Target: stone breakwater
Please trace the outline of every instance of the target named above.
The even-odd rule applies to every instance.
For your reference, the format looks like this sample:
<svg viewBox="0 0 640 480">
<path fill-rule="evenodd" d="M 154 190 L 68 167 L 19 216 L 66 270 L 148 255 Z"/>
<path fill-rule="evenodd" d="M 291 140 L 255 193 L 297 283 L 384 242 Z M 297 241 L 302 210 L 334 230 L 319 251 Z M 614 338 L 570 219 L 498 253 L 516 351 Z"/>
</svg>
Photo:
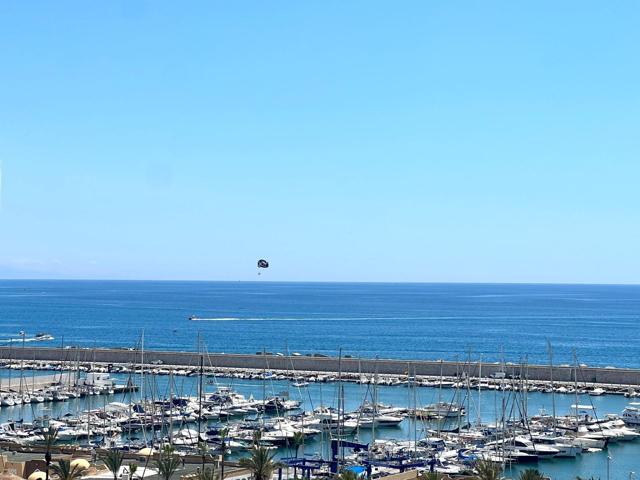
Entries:
<svg viewBox="0 0 640 480">
<path fill-rule="evenodd" d="M 481 363 L 476 361 L 466 362 L 411 360 L 344 358 L 317 356 L 292 356 L 215 353 L 202 354 L 195 352 L 178 351 L 134 350 L 91 348 L 50 348 L 29 346 L 22 348 L 0 347 L 0 358 L 5 362 L 25 361 L 34 362 L 87 362 L 96 364 L 157 365 L 198 368 L 201 361 L 206 368 L 222 369 L 295 371 L 301 374 L 315 372 L 371 375 L 377 373 L 381 375 L 439 377 L 437 376 L 456 377 L 464 376 L 489 378 L 503 376 L 545 382 L 573 382 L 577 379 L 578 383 L 601 384 L 623 386 L 640 386 L 640 369 L 635 369 L 580 366 L 577 370 L 572 366 L 554 366 L 552 370 L 548 365 Z"/>
</svg>

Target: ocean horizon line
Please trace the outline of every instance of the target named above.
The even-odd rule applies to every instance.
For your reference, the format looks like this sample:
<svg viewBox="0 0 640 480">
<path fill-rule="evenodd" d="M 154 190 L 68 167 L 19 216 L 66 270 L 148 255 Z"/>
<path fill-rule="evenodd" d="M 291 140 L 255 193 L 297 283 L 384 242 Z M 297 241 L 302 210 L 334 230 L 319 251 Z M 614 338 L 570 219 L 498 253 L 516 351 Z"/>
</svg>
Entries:
<svg viewBox="0 0 640 480">
<path fill-rule="evenodd" d="M 0 278 L 0 282 L 88 282 L 153 283 L 197 283 L 236 284 L 240 283 L 251 284 L 324 284 L 367 285 L 460 285 L 515 286 L 519 285 L 526 286 L 608 286 L 635 287 L 640 286 L 640 282 L 587 282 L 571 281 L 563 282 L 529 281 L 411 281 L 356 280 L 273 280 L 269 279 L 251 280 L 226 280 L 204 279 L 175 279 L 165 278 L 161 279 L 129 278 L 69 278 L 31 277 L 29 278 Z"/>
</svg>

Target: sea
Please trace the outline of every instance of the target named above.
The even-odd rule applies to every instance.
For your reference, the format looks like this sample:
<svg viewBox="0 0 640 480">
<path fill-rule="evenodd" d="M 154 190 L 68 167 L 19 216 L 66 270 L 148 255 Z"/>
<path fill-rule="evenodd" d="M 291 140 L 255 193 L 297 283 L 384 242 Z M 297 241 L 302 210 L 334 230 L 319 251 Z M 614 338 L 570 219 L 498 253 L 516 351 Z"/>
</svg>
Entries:
<svg viewBox="0 0 640 480">
<path fill-rule="evenodd" d="M 640 286 L 604 285 L 370 283 L 206 282 L 1 280 L 0 285 L 0 344 L 21 339 L 18 332 L 23 331 L 27 340 L 40 332 L 52 334 L 56 340 L 41 343 L 48 346 L 115 347 L 131 348 L 139 346 L 143 336 L 145 348 L 165 350 L 196 350 L 199 341 L 210 352 L 256 353 L 263 352 L 337 355 L 338 351 L 356 357 L 444 360 L 475 359 L 548 364 L 550 343 L 555 364 L 572 364 L 576 361 L 593 366 L 640 367 Z"/>
<path fill-rule="evenodd" d="M 317 283 L 237 282 L 65 281 L 24 281 L 0 281 L 0 341 L 19 347 L 23 337 L 29 340 L 42 331 L 56 337 L 53 341 L 32 343 L 45 346 L 74 345 L 85 347 L 139 347 L 144 336 L 145 348 L 169 350 L 196 350 L 199 341 L 210 352 L 259 352 L 345 354 L 364 358 L 449 359 L 481 358 L 486 361 L 523 361 L 547 364 L 550 343 L 555 364 L 579 362 L 597 366 L 640 367 L 640 286 L 578 285 Z M 640 470 L 640 441 L 614 443 L 605 451 L 581 455 L 575 459 L 541 460 L 535 467 L 556 480 L 594 477 L 632 480 Z M 219 386 L 229 386 L 246 395 L 285 394 L 303 401 L 305 410 L 322 405 L 337 407 L 337 384 L 312 384 L 300 390 L 287 381 L 216 378 L 205 389 L 212 391 Z M 420 387 L 414 395 L 407 387 L 379 387 L 379 401 L 398 406 L 424 405 L 441 399 L 451 401 L 454 390 Z M 0 421 L 25 420 L 44 415 L 59 417 L 91 407 L 84 398 L 61 403 L 1 408 Z M 469 400 L 470 420 L 480 417 L 483 422 L 495 422 L 505 392 L 473 392 Z M 426 436 L 431 425 L 406 420 L 397 428 L 379 430 L 378 437 L 405 440 Z M 619 396 L 609 395 L 580 399 L 580 403 L 591 403 L 600 417 L 610 413 L 620 413 L 631 400 Z M 345 384 L 346 409 L 354 409 L 371 394 L 367 385 Z M 536 392 L 529 395 L 528 414 L 552 411 L 551 395 Z M 197 378 L 181 377 L 177 394 L 196 395 Z M 320 438 L 306 445 L 305 455 L 327 454 L 327 441 Z M 575 395 L 555 395 L 558 414 L 568 414 Z M 97 402 L 130 401 L 130 393 L 93 399 Z M 168 390 L 167 377 L 157 377 L 157 393 L 164 396 Z M 14 383 L 18 373 L 0 369 L 4 383 L 12 374 Z M 523 467 L 516 466 L 504 473 L 515 479 Z M 372 440 L 365 431 L 360 439 L 364 442 Z M 128 378 L 115 375 L 123 384 Z"/>
</svg>

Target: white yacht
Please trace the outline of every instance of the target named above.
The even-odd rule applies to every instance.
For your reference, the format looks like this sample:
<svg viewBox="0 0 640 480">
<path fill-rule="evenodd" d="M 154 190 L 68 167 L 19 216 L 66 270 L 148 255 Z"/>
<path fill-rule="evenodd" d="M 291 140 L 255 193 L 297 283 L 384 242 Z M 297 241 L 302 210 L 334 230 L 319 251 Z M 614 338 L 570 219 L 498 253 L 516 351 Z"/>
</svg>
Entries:
<svg viewBox="0 0 640 480">
<path fill-rule="evenodd" d="M 399 416 L 392 415 L 374 414 L 365 414 L 357 418 L 353 418 L 353 420 L 356 420 L 361 428 L 367 428 L 380 427 L 387 426 L 387 427 L 400 425 L 399 424 L 403 421 L 403 417 Z"/>
<path fill-rule="evenodd" d="M 195 429 L 185 428 L 176 433 L 173 434 L 172 441 L 174 445 L 185 446 L 190 446 L 198 444 L 200 440 L 200 435 Z"/>
<path fill-rule="evenodd" d="M 606 436 L 602 435 L 594 435 L 583 425 L 579 425 L 575 431 L 568 431 L 566 434 L 567 438 L 571 438 L 570 443 L 580 447 L 584 450 L 595 449 L 602 449 L 606 447 L 608 440 Z"/>
<path fill-rule="evenodd" d="M 248 399 L 243 395 L 235 391 L 228 387 L 219 386 L 216 391 L 204 398 L 202 402 L 213 413 L 219 416 L 244 415 L 249 413 L 253 413 L 257 412 L 259 407 L 263 406 L 263 401 L 255 401 L 252 395 Z"/>
<path fill-rule="evenodd" d="M 511 449 L 531 455 L 535 455 L 539 458 L 551 458 L 559 455 L 560 451 L 555 445 L 551 445 L 544 443 L 535 444 L 528 438 L 521 436 L 515 436 L 509 443 L 511 444 L 506 447 Z"/>
<path fill-rule="evenodd" d="M 625 424 L 635 426 L 640 426 L 640 402 L 631 402 L 623 411 L 621 417 Z"/>
<path fill-rule="evenodd" d="M 624 441 L 628 441 L 635 440 L 640 437 L 640 433 L 628 427 L 624 421 L 624 420 L 616 416 L 612 416 L 608 415 L 607 418 L 609 422 L 603 424 L 602 427 L 604 431 L 612 432 L 617 436 L 619 440 Z"/>
<path fill-rule="evenodd" d="M 299 425 L 287 419 L 278 419 L 268 425 L 266 430 L 262 432 L 261 439 L 272 444 L 286 444 L 292 441 L 296 432 L 300 432 L 306 437 L 314 436 L 320 433 L 320 430 Z"/>
<path fill-rule="evenodd" d="M 115 387 L 115 381 L 111 378 L 109 373 L 93 372 L 88 372 L 85 378 L 80 380 L 77 385 L 81 385 L 100 389 L 107 388 L 107 389 Z"/>
<path fill-rule="evenodd" d="M 582 447 L 571 443 L 571 439 L 566 439 L 560 436 L 546 435 L 533 435 L 532 438 L 533 442 L 536 446 L 543 445 L 550 446 L 558 450 L 556 457 L 566 457 L 575 458 L 578 454 L 582 452 Z"/>
<path fill-rule="evenodd" d="M 439 402 L 432 404 L 428 405 L 421 409 L 420 410 L 425 416 L 430 415 L 437 417 L 444 418 L 451 418 L 465 415 L 465 411 L 463 407 L 455 403 Z"/>
</svg>

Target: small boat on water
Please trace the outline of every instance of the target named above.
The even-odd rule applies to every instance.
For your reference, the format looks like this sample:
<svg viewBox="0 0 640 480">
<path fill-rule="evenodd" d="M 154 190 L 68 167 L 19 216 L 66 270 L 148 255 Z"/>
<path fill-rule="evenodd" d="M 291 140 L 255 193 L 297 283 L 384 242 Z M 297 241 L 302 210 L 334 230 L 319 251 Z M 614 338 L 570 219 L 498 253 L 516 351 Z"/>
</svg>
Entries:
<svg viewBox="0 0 640 480">
<path fill-rule="evenodd" d="M 51 334 L 44 332 L 38 332 L 35 336 L 31 337 L 27 337 L 27 335 L 24 331 L 20 331 L 17 338 L 11 338 L 0 340 L 0 342 L 5 343 L 15 343 L 24 342 L 26 343 L 31 342 L 46 341 L 50 341 L 55 339 Z"/>
<path fill-rule="evenodd" d="M 47 341 L 54 340 L 54 338 L 51 334 L 44 332 L 38 332 L 34 337 L 35 340 L 38 341 Z"/>
<path fill-rule="evenodd" d="M 302 378 L 296 378 L 294 382 L 293 380 L 292 386 L 295 387 L 302 388 L 300 387 L 305 387 L 309 385 L 309 382 L 306 381 Z"/>
</svg>

